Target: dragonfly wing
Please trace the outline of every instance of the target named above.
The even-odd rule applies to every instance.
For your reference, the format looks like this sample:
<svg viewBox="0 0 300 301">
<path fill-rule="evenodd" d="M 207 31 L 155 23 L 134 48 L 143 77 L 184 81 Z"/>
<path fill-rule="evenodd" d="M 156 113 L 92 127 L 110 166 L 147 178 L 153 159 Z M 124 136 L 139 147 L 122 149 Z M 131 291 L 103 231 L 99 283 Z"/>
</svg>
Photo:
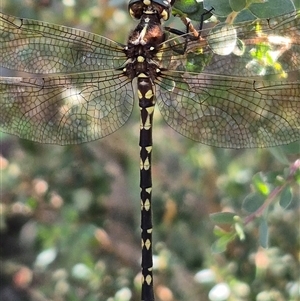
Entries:
<svg viewBox="0 0 300 301">
<path fill-rule="evenodd" d="M 0 43 L 1 47 L 0 60 L 0 66 L 14 70 L 24 71 L 29 73 L 42 74 L 68 73 L 94 71 L 120 68 L 127 59 L 123 51 L 123 46 L 102 36 L 76 29 L 34 20 L 18 18 L 10 16 L 0 13 Z"/>
<path fill-rule="evenodd" d="M 283 144 L 287 144 L 300 139 L 300 82 L 275 82 L 222 78 L 214 76 L 196 75 L 185 73 L 165 71 L 157 81 L 157 102 L 164 119 L 171 127 L 181 134 L 196 141 L 213 146 L 229 148 L 269 147 Z"/>
<path fill-rule="evenodd" d="M 177 70 L 191 72 L 220 75 L 234 77 L 247 77 L 258 78 L 270 80 L 294 80 L 300 77 L 300 11 L 278 17 L 265 20 L 258 20 L 244 23 L 237 25 L 222 25 L 218 31 L 214 29 L 208 33 L 203 32 L 204 38 L 199 41 L 190 41 L 186 42 L 186 35 L 175 37 L 165 43 L 164 51 L 162 54 L 162 68 L 169 69 L 170 66 Z M 187 48 L 184 55 L 180 54 L 185 47 Z"/>
<path fill-rule="evenodd" d="M 122 126 L 130 117 L 133 106 L 133 98 L 131 82 L 126 77 L 114 72 L 106 71 L 70 76 L 27 78 L 16 77 L 10 78 L 0 78 L 0 130 L 27 139 L 43 143 L 66 144 L 77 144 L 90 141 L 104 137 L 112 133 Z"/>
</svg>

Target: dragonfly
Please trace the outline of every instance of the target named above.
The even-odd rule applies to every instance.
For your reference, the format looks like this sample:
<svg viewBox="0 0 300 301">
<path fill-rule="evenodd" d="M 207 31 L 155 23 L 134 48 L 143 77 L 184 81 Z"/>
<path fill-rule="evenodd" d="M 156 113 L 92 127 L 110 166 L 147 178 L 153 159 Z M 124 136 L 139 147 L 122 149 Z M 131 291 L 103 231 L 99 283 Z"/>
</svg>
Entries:
<svg viewBox="0 0 300 301">
<path fill-rule="evenodd" d="M 152 193 L 151 156 L 153 147 L 152 138 L 152 129 L 154 109 L 157 105 L 166 123 L 183 136 L 204 144 L 226 148 L 241 148 L 268 147 L 287 144 L 300 140 L 300 12 L 296 11 L 277 17 L 246 22 L 239 24 L 224 24 L 211 29 L 204 29 L 194 32 L 181 32 L 163 27 L 162 23 L 170 17 L 173 1 L 151 0 L 147 1 L 131 0 L 129 4 L 129 13 L 140 21 L 124 45 L 99 35 L 76 29 L 34 20 L 19 18 L 0 13 L 0 67 L 27 73 L 25 77 L 0 77 L 0 130 L 4 132 L 37 142 L 63 145 L 80 144 L 105 137 L 116 131 L 128 121 L 137 100 L 140 111 L 140 188 L 141 210 L 142 282 L 141 301 L 154 301 L 152 245 Z"/>
</svg>

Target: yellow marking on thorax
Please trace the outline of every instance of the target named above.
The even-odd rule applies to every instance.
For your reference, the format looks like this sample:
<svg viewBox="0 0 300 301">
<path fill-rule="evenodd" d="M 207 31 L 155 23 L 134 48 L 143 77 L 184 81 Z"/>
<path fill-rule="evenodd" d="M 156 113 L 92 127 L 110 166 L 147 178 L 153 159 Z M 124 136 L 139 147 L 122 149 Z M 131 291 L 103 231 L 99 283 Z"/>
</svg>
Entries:
<svg viewBox="0 0 300 301">
<path fill-rule="evenodd" d="M 138 98 L 141 99 L 143 98 L 143 96 L 140 90 L 137 91 L 138 94 Z"/>
<path fill-rule="evenodd" d="M 152 89 L 150 89 L 144 94 L 146 95 L 144 95 L 146 99 L 151 99 L 153 97 L 153 93 Z"/>
<path fill-rule="evenodd" d="M 138 56 L 137 59 L 138 62 L 141 63 L 145 61 L 145 58 L 142 56 Z"/>
<path fill-rule="evenodd" d="M 140 75 L 139 73 L 137 77 L 142 78 L 147 78 L 149 77 L 145 74 L 144 73 L 140 73 Z"/>
<path fill-rule="evenodd" d="M 147 32 L 148 24 L 146 24 L 143 28 L 139 35 L 139 41 L 144 40 L 145 35 Z"/>
</svg>

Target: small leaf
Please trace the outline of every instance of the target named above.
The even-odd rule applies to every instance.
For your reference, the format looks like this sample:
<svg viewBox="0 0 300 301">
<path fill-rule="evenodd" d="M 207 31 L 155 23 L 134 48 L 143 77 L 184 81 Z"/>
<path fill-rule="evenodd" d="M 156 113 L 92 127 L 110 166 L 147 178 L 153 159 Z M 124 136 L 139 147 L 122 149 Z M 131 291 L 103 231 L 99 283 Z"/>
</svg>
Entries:
<svg viewBox="0 0 300 301">
<path fill-rule="evenodd" d="M 229 233 L 223 236 L 218 239 L 213 243 L 211 248 L 214 253 L 220 253 L 226 251 L 227 245 L 235 238 L 236 234 Z"/>
<path fill-rule="evenodd" d="M 264 248 L 268 248 L 269 235 L 268 226 L 266 219 L 262 218 L 264 219 L 261 219 L 259 227 L 259 239 L 260 245 Z"/>
<path fill-rule="evenodd" d="M 189 15 L 187 14 L 192 13 L 196 11 L 197 9 L 198 3 L 194 0 L 187 0 L 181 1 L 183 0 L 179 0 L 174 3 L 174 8 L 175 8 L 179 10 L 183 13 Z M 202 6 L 203 9 L 203 3 L 198 4 Z"/>
<path fill-rule="evenodd" d="M 236 223 L 234 224 L 235 230 L 240 240 L 243 241 L 245 239 L 245 235 L 244 230 L 241 223 Z"/>
<path fill-rule="evenodd" d="M 185 15 L 192 20 L 199 22 L 201 21 L 199 20 L 207 20 L 212 14 L 203 8 L 203 3 L 202 1 L 190 0 L 176 0 L 172 8 L 172 14 L 175 15 L 183 16 Z"/>
<path fill-rule="evenodd" d="M 290 187 L 291 186 L 286 186 L 282 192 L 281 191 L 280 199 L 279 203 L 282 208 L 286 209 L 290 204 L 292 200 L 293 194 L 292 196 L 292 191 Z"/>
<path fill-rule="evenodd" d="M 213 232 L 215 236 L 220 237 L 224 236 L 224 235 L 229 232 L 227 232 L 221 228 L 217 226 L 215 226 Z"/>
<path fill-rule="evenodd" d="M 229 212 L 220 212 L 216 213 L 210 214 L 210 219 L 214 222 L 218 224 L 233 224 L 234 220 L 234 218 L 236 215 L 235 213 Z"/>
<path fill-rule="evenodd" d="M 252 179 L 252 182 L 256 190 L 257 191 L 261 193 L 263 195 L 268 195 L 270 191 L 269 188 L 268 184 L 266 182 L 266 178 L 264 174 L 260 172 L 256 174 L 255 174 Z"/>
<path fill-rule="evenodd" d="M 265 199 L 261 194 L 257 193 L 250 193 L 244 200 L 242 206 L 242 208 L 248 212 L 252 213 L 258 210 L 263 204 L 265 200 Z"/>
</svg>

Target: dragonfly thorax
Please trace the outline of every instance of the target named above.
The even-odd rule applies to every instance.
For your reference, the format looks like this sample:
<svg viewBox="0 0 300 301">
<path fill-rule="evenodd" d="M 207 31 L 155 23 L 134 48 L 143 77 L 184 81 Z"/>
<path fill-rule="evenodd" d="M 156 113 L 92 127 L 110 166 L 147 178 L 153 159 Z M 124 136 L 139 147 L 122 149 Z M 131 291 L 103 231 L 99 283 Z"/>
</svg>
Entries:
<svg viewBox="0 0 300 301">
<path fill-rule="evenodd" d="M 160 44 L 164 42 L 165 38 L 165 35 L 163 30 L 161 24 L 159 17 L 155 14 L 144 14 L 135 30 L 133 31 L 129 37 L 128 41 L 128 45 L 140 45 L 157 48 Z"/>
<path fill-rule="evenodd" d="M 161 26 L 159 18 L 157 14 L 144 14 L 135 30 L 131 34 L 128 40 L 127 46 L 123 49 L 127 57 L 127 61 L 124 70 L 125 75 L 132 79 L 143 74 L 150 77 L 152 81 L 155 79 L 159 70 L 159 65 L 158 61 L 157 54 L 161 49 L 164 41 L 165 41 L 165 35 Z"/>
<path fill-rule="evenodd" d="M 124 69 L 124 74 L 132 80 L 136 77 L 149 77 L 153 82 L 156 77 L 160 71 L 159 63 L 156 57 L 157 50 L 155 48 L 146 46 L 138 45 L 129 45 L 126 51 L 128 58 L 127 62 Z"/>
</svg>

